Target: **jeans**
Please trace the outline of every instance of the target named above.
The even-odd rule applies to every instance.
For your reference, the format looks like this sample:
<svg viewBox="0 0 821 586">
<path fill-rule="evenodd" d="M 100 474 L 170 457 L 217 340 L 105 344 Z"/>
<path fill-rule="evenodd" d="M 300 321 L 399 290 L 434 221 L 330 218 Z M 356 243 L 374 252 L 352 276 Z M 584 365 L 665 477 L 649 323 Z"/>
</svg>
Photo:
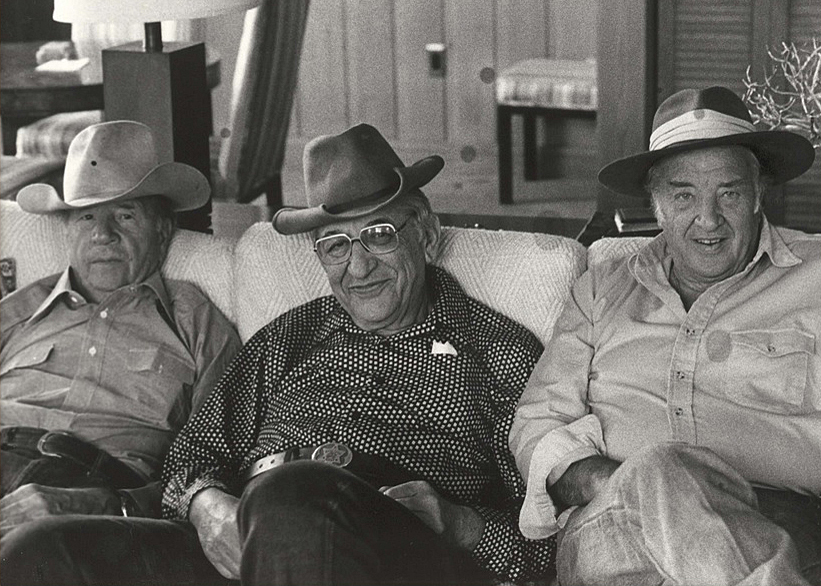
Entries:
<svg viewBox="0 0 821 586">
<path fill-rule="evenodd" d="M 406 509 L 345 470 L 313 461 L 296 461 L 255 477 L 247 486 L 239 503 L 238 522 L 242 547 L 241 582 L 248 585 L 395 584 L 490 584 L 493 578 L 466 553 L 450 547 Z M 202 552 L 195 529 L 186 522 L 112 517 L 68 516 L 36 521 L 11 532 L 0 540 L 0 562 L 5 586 L 73 584 L 71 585 L 199 586 L 231 584 L 217 573 Z"/>
<path fill-rule="evenodd" d="M 759 499 L 755 489 L 734 470 L 708 449 L 681 444 L 671 443 L 651 447 L 625 461 L 615 472 L 604 490 L 587 505 L 574 511 L 559 536 L 558 573 L 560 583 L 574 586 L 604 584 L 611 586 L 677 584 L 706 585 L 782 585 L 820 584 L 821 558 L 821 517 L 812 499 L 794 495 L 803 506 L 796 507 L 786 492 L 761 490 Z"/>
</svg>

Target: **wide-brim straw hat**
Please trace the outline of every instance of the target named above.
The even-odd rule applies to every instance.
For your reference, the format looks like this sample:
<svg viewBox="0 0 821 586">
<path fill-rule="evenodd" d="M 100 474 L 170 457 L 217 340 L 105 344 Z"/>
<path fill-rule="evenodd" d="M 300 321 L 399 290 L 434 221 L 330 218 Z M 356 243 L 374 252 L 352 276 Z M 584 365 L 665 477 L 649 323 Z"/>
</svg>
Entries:
<svg viewBox="0 0 821 586">
<path fill-rule="evenodd" d="M 715 86 L 703 90 L 687 89 L 679 91 L 668 98 L 659 106 L 654 118 L 648 151 L 617 160 L 605 166 L 598 174 L 599 182 L 616 192 L 629 196 L 648 197 L 644 184 L 647 173 L 654 163 L 667 156 L 702 148 L 737 145 L 749 148 L 757 157 L 765 174 L 769 176 L 774 184 L 781 184 L 804 173 L 812 166 L 815 155 L 812 145 L 804 136 L 788 131 L 757 131 L 743 102 L 735 93 L 725 87 Z"/>
<path fill-rule="evenodd" d="M 307 208 L 283 208 L 277 212 L 272 221 L 274 228 L 282 234 L 293 234 L 305 232 L 337 222 L 363 217 L 387 206 L 410 191 L 424 186 L 440 172 L 444 165 L 444 160 L 436 155 L 425 158 L 409 166 L 405 165 L 377 129 L 367 124 L 359 124 L 337 135 L 326 135 L 314 139 L 306 145 L 303 160 Z"/>
<path fill-rule="evenodd" d="M 41 214 L 80 209 L 111 202 L 128 200 L 150 195 L 162 195 L 170 201 L 175 212 L 197 209 L 209 201 L 210 187 L 207 178 L 195 168 L 182 163 L 172 162 L 160 164 L 153 134 L 149 126 L 133 121 L 112 121 L 92 125 L 80 132 L 70 144 L 65 167 L 62 195 L 49 184 L 32 184 L 21 189 L 17 196 L 17 202 L 24 211 Z"/>
</svg>

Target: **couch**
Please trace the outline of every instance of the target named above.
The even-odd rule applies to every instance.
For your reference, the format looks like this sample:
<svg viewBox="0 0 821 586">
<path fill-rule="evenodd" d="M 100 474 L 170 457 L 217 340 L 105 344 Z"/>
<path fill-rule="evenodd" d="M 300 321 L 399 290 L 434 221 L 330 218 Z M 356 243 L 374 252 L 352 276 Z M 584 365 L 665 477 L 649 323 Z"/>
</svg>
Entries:
<svg viewBox="0 0 821 586">
<path fill-rule="evenodd" d="M 536 233 L 445 227 L 438 264 L 453 274 L 467 293 L 526 326 L 544 343 L 549 340 L 554 324 L 574 282 L 588 264 L 627 254 L 637 248 L 647 238 L 624 238 L 599 240 L 588 249 L 566 237 Z M 308 235 L 282 236 L 275 232 L 269 222 L 259 222 L 250 226 L 240 237 L 219 237 L 178 229 L 161 272 L 167 277 L 194 282 L 236 326 L 243 341 L 247 341 L 255 332 L 279 314 L 330 291 L 324 272 L 313 251 Z M 16 266 L 16 285 L 18 289 L 40 278 L 63 270 L 68 262 L 66 225 L 59 218 L 26 214 L 13 202 L 0 200 L 0 260 L 13 259 Z"/>
</svg>

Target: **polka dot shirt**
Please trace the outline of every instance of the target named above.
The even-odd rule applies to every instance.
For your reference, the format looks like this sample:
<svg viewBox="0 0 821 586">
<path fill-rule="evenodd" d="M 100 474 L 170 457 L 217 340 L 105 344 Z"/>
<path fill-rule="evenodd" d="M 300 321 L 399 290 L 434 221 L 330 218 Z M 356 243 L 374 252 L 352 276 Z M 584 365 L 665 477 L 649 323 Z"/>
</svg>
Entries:
<svg viewBox="0 0 821 586">
<path fill-rule="evenodd" d="M 287 312 L 256 333 L 243 348 L 200 411 L 181 432 L 166 458 L 163 509 L 165 517 L 186 519 L 191 498 L 203 488 L 216 487 L 235 495 L 241 494 L 243 473 L 258 459 L 295 447 L 315 446 L 329 441 L 343 442 L 356 452 L 381 456 L 416 477 L 430 481 L 447 500 L 472 507 L 487 521 L 484 533 L 473 554 L 479 563 L 504 579 L 515 581 L 546 575 L 552 568 L 555 552 L 554 540 L 529 541 L 518 531 L 518 515 L 525 489 L 506 442 L 517 402 L 542 349 L 540 342 L 525 328 L 466 295 L 456 281 L 442 269 L 428 266 L 428 283 L 434 308 L 423 322 L 386 338 L 359 329 L 333 296 L 323 297 Z"/>
</svg>

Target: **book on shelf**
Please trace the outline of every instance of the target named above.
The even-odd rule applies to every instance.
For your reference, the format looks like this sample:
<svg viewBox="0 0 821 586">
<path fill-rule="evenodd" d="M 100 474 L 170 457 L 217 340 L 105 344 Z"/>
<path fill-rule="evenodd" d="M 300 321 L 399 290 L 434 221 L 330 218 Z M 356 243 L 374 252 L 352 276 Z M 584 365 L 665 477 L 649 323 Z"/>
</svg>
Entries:
<svg viewBox="0 0 821 586">
<path fill-rule="evenodd" d="M 614 213 L 614 218 L 617 230 L 620 234 L 631 233 L 656 233 L 661 230 L 651 208 L 617 208 Z"/>
</svg>

